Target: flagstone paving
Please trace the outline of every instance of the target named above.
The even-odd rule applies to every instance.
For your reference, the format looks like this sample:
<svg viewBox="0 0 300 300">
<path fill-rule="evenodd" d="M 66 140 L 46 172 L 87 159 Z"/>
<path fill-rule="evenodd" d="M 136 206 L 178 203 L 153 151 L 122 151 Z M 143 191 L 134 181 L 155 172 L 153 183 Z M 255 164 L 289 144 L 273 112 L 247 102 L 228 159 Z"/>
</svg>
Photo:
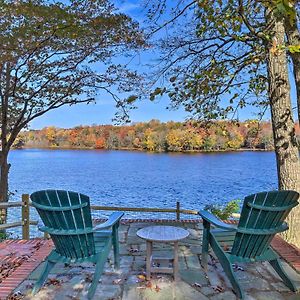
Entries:
<svg viewBox="0 0 300 300">
<path fill-rule="evenodd" d="M 155 274 L 149 282 L 145 280 L 145 266 L 146 246 L 144 241 L 136 236 L 136 230 L 154 224 L 145 222 L 124 224 L 120 225 L 120 240 L 121 266 L 119 271 L 113 270 L 112 258 L 108 261 L 104 272 L 99 283 L 94 299 L 109 300 L 169 300 L 173 299 L 222 300 L 235 300 L 237 296 L 231 291 L 231 286 L 219 263 L 213 255 L 211 256 L 207 274 L 201 268 L 200 263 L 202 223 L 175 223 L 171 225 L 185 227 L 190 233 L 189 237 L 180 242 L 179 253 L 180 257 L 179 264 L 181 280 L 174 282 L 171 275 Z M 94 271 L 94 265 L 85 263 L 80 265 L 71 265 L 57 264 L 52 271 L 44 288 L 34 297 L 30 296 L 30 289 L 40 273 L 42 264 L 33 271 L 24 282 L 15 289 L 20 298 L 48 300 L 55 299 L 87 299 L 87 290 Z M 236 274 L 247 295 L 246 300 L 261 300 L 266 299 L 271 300 L 295 300 L 300 299 L 300 294 L 290 292 L 267 262 L 235 266 Z M 154 252 L 159 252 L 160 256 L 168 255 L 172 250 L 171 245 L 154 243 Z M 285 269 L 295 281 L 300 291 L 300 275 L 284 261 Z"/>
</svg>

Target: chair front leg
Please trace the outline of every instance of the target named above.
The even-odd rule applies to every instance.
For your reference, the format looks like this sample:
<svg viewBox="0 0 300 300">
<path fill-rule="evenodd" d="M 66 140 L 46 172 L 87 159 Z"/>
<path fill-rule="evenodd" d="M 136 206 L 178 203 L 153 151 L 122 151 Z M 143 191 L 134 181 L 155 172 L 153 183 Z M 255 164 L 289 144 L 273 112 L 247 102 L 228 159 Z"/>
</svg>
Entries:
<svg viewBox="0 0 300 300">
<path fill-rule="evenodd" d="M 33 289 L 31 293 L 33 295 L 35 295 L 40 289 L 46 280 L 48 276 L 49 273 L 54 266 L 56 262 L 50 261 L 47 259 L 44 266 L 40 276 L 34 285 Z"/>
<path fill-rule="evenodd" d="M 234 291 L 239 299 L 244 299 L 244 293 L 236 277 L 232 267 L 232 263 L 229 259 L 225 252 L 215 239 L 213 235 L 210 238 L 210 244 L 212 249 L 216 255 L 225 273 L 229 279 Z"/>
<path fill-rule="evenodd" d="M 88 299 L 91 300 L 94 296 L 100 278 L 104 270 L 104 268 L 107 258 L 109 249 L 108 249 L 103 252 L 99 253 L 97 257 L 97 261 L 95 269 L 95 271 L 92 283 L 91 284 L 88 291 Z"/>
<path fill-rule="evenodd" d="M 209 246 L 210 232 L 210 223 L 205 220 L 203 220 L 203 230 L 202 245 L 201 264 L 205 271 L 207 271 L 208 257 Z"/>
<path fill-rule="evenodd" d="M 112 240 L 113 244 L 114 258 L 114 266 L 117 271 L 120 267 L 120 263 L 119 246 L 119 239 L 118 232 L 119 222 L 118 222 L 113 226 L 112 231 Z"/>
</svg>

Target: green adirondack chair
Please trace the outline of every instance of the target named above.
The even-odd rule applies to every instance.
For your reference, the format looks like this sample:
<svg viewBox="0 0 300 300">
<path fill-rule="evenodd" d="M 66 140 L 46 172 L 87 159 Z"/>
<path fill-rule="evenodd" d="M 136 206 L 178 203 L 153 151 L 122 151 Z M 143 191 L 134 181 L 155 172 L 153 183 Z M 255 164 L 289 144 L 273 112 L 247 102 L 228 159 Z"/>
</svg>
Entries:
<svg viewBox="0 0 300 300">
<path fill-rule="evenodd" d="M 292 291 L 296 291 L 296 287 L 283 269 L 276 252 L 269 246 L 275 234 L 288 230 L 288 226 L 284 221 L 292 208 L 298 205 L 299 194 L 294 191 L 273 191 L 254 194 L 246 197 L 244 201 L 239 222 L 237 226 L 225 223 L 205 210 L 198 212 L 203 219 L 203 235 L 201 265 L 207 272 L 207 264 L 209 244 L 222 265 L 222 266 L 232 285 L 233 289 L 239 298 L 243 299 L 244 295 L 243 291 L 239 284 L 233 271 L 232 264 L 238 262 L 246 263 L 264 261 L 268 261 L 285 283 Z M 214 225 L 215 229 L 211 229 L 211 225 Z"/>
<path fill-rule="evenodd" d="M 96 264 L 94 276 L 88 292 L 88 298 L 91 299 L 94 295 L 99 280 L 102 273 L 110 251 L 113 244 L 114 254 L 114 262 L 115 268 L 119 268 L 119 251 L 118 232 L 119 222 L 124 213 L 115 211 L 106 222 L 93 227 L 92 222 L 89 197 L 79 193 L 69 191 L 57 190 L 42 190 L 31 194 L 32 205 L 36 208 L 45 226 L 39 227 L 41 231 L 48 233 L 53 241 L 55 248 L 49 255 L 46 260 L 44 268 L 39 278 L 36 282 L 33 288 L 32 294 L 37 293 L 45 281 L 50 271 L 56 263 L 60 262 L 65 263 L 73 263 L 90 262 Z"/>
</svg>

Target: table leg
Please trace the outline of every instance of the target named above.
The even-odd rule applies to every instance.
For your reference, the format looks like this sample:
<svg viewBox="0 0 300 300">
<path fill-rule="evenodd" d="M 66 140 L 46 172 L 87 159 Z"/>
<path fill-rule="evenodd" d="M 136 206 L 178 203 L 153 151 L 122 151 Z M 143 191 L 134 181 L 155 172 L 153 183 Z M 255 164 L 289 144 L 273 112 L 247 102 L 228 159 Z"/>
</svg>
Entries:
<svg viewBox="0 0 300 300">
<path fill-rule="evenodd" d="M 173 265 L 174 279 L 176 282 L 179 278 L 179 274 L 178 261 L 178 242 L 174 242 L 174 258 Z"/>
<path fill-rule="evenodd" d="M 151 279 L 151 264 L 152 248 L 152 242 L 150 241 L 146 241 L 146 279 L 149 280 Z"/>
</svg>

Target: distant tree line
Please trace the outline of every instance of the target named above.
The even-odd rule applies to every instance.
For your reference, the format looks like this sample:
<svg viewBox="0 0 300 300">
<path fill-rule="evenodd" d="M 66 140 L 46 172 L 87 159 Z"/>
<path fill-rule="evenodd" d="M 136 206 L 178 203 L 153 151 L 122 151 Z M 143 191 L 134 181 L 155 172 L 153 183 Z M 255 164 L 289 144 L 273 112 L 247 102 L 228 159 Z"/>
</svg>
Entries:
<svg viewBox="0 0 300 300">
<path fill-rule="evenodd" d="M 252 149 L 273 150 L 273 141 L 271 124 L 268 122 L 260 122 L 256 120 L 251 120 L 243 122 L 217 121 L 208 123 L 204 126 L 193 122 L 172 122 L 162 123 L 156 119 L 146 123 L 139 123 L 123 126 L 104 125 L 78 126 L 71 129 L 64 129 L 53 127 L 46 127 L 40 130 L 30 130 L 21 132 L 15 144 L 15 148 L 65 148 L 88 149 L 122 149 L 139 150 L 161 152 L 208 151 L 216 151 L 246 149 Z M 295 127 L 299 141 L 300 137 L 299 123 Z"/>
</svg>

